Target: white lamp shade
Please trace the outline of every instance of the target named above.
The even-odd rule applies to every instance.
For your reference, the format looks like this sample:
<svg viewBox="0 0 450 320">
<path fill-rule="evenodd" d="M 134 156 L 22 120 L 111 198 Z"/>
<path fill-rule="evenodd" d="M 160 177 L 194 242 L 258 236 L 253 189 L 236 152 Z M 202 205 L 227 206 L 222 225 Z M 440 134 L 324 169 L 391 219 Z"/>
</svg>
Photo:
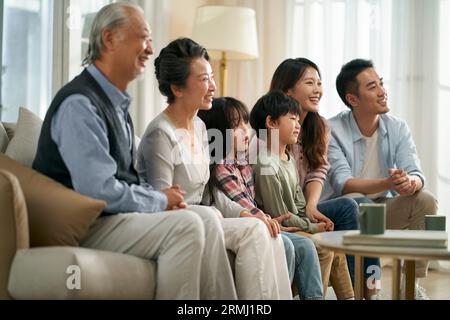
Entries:
<svg viewBox="0 0 450 320">
<path fill-rule="evenodd" d="M 251 8 L 227 6 L 202 6 L 197 9 L 195 18 L 192 39 L 207 49 L 209 54 L 212 59 L 220 59 L 222 52 L 226 52 L 226 56 L 227 60 L 245 60 L 256 59 L 258 56 L 258 50 L 256 24 L 255 11 Z"/>
</svg>

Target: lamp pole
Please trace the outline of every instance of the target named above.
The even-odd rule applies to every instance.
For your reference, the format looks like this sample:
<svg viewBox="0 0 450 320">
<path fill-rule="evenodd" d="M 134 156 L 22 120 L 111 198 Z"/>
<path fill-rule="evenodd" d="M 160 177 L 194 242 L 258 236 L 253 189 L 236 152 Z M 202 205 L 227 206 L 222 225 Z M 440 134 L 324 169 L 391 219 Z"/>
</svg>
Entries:
<svg viewBox="0 0 450 320">
<path fill-rule="evenodd" d="M 220 94 L 222 97 L 226 95 L 226 91 L 227 73 L 227 68 L 226 63 L 227 65 L 226 56 L 226 52 L 224 51 L 222 51 L 220 63 Z"/>
</svg>

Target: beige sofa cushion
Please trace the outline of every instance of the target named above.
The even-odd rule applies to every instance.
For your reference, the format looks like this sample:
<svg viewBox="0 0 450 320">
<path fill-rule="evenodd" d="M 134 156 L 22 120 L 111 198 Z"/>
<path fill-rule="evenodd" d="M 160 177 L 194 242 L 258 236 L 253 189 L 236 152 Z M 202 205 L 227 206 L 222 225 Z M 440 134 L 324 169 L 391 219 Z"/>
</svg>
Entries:
<svg viewBox="0 0 450 320">
<path fill-rule="evenodd" d="M 104 251 L 81 248 L 65 247 L 46 247 L 18 251 L 12 265 L 10 279 L 8 288 L 11 296 L 16 299 L 153 299 L 155 293 L 156 271 L 155 263 L 129 255 Z"/>
<path fill-rule="evenodd" d="M 2 123 L 0 121 L 0 153 L 4 153 L 9 143 L 9 139 L 6 131 Z"/>
<path fill-rule="evenodd" d="M 86 233 L 91 224 L 93 223 L 106 206 L 106 202 L 93 199 L 79 194 L 45 176 L 31 169 L 21 165 L 3 154 L 0 154 L 0 168 L 8 171 L 12 173 L 18 178 L 25 197 L 27 207 L 30 230 L 30 238 L 31 246 L 50 246 L 57 245 L 78 246 L 80 240 Z"/>
<path fill-rule="evenodd" d="M 0 246 L 0 299 L 8 299 L 9 297 L 6 290 L 10 266 L 17 249 L 29 248 L 29 238 L 27 214 L 24 197 L 17 178 L 10 173 L 0 169 L 0 233 L 1 237 Z"/>
<path fill-rule="evenodd" d="M 16 129 L 14 135 L 6 149 L 5 154 L 22 164 L 31 167 L 33 161 L 36 153 L 38 141 L 42 125 L 42 120 L 28 109 L 20 107 L 19 110 L 19 116 Z"/>
</svg>

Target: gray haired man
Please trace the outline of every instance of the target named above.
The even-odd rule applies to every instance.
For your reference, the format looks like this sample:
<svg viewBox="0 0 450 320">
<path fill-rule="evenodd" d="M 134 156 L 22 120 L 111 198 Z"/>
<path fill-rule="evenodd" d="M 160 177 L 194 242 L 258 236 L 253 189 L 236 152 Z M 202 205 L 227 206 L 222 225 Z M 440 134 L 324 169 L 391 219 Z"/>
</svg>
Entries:
<svg viewBox="0 0 450 320">
<path fill-rule="evenodd" d="M 201 267 L 208 264 L 206 252 L 217 252 L 226 259 L 226 249 L 219 236 L 218 224 L 201 220 L 196 214 L 185 208 L 182 190 L 176 186 L 157 191 L 147 184 L 141 182 L 134 167 L 135 151 L 133 126 L 128 110 L 131 100 L 126 90 L 131 81 L 144 72 L 148 60 L 153 51 L 150 29 L 140 7 L 127 3 L 114 3 L 104 7 L 98 12 L 92 25 L 88 52 L 84 62 L 86 69 L 58 92 L 50 105 L 43 124 L 33 168 L 82 194 L 106 201 L 107 207 L 101 217 L 95 222 L 81 244 L 87 247 L 130 254 L 157 262 L 156 299 L 235 299 L 236 295 L 230 265 L 225 263 L 213 271 Z M 218 236 L 205 239 L 205 228 Z M 216 289 L 200 292 L 203 287 Z"/>
</svg>

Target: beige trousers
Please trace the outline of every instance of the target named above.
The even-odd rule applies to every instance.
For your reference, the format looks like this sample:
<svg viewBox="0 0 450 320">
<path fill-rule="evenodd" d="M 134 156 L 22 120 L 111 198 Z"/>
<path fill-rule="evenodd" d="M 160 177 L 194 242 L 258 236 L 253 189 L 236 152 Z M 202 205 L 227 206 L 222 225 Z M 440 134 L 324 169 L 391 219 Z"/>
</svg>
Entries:
<svg viewBox="0 0 450 320">
<path fill-rule="evenodd" d="M 200 206 L 190 206 L 188 209 L 155 213 L 127 213 L 98 218 L 82 241 L 81 246 L 135 255 L 145 259 L 155 260 L 158 266 L 156 299 L 284 299 L 292 299 L 291 295 L 283 243 L 280 237 L 271 239 L 265 225 L 257 219 L 250 218 L 220 219 L 215 208 Z M 234 281 L 226 250 L 229 249 L 235 253 L 235 281 Z"/>
<path fill-rule="evenodd" d="M 346 300 L 354 297 L 354 292 L 345 255 L 341 253 L 335 253 L 317 246 L 316 249 L 318 254 L 321 271 L 322 281 L 323 283 L 324 297 L 326 297 L 327 288 L 330 284 L 332 286 L 338 300 Z M 311 238 L 312 234 L 301 231 L 295 233 Z"/>
<path fill-rule="evenodd" d="M 203 222 L 196 213 L 188 210 L 177 210 L 172 212 L 165 212 L 148 214 L 144 213 L 127 213 L 98 218 L 81 242 L 81 246 L 91 248 L 128 254 L 142 258 L 156 261 L 157 265 L 155 299 L 200 299 L 200 271 L 205 245 L 205 228 Z M 231 284 L 225 284 L 230 288 L 230 292 L 224 291 L 222 298 L 236 298 Z M 231 278 L 229 268 L 224 267 L 224 274 L 220 276 Z"/>
<path fill-rule="evenodd" d="M 218 218 L 211 215 L 201 215 L 191 210 L 178 210 L 159 213 L 126 213 L 98 219 L 80 245 L 86 247 L 129 254 L 143 258 L 157 261 L 156 288 L 155 299 L 233 299 L 237 298 L 230 266 L 223 241 L 223 232 Z"/>
<path fill-rule="evenodd" d="M 234 264 L 236 288 L 238 299 L 250 299 L 254 300 L 269 299 L 292 299 L 292 295 L 285 254 L 283 242 L 280 235 L 276 238 L 271 237 L 267 228 L 261 220 L 253 218 L 227 218 L 221 220 L 224 232 L 226 248 L 234 252 L 236 256 Z"/>
<path fill-rule="evenodd" d="M 235 254 L 234 265 L 235 285 L 237 298 L 242 300 L 281 299 L 292 299 L 283 242 L 280 236 L 275 239 L 271 238 L 266 226 L 259 219 L 251 218 L 219 218 L 220 214 L 217 208 L 198 205 L 191 205 L 187 208 L 198 214 L 205 224 L 206 240 L 204 259 L 202 263 L 202 276 L 208 277 L 202 283 L 201 294 L 201 299 L 220 299 L 215 292 L 218 278 L 228 276 L 223 270 L 225 265 L 231 270 L 226 250 L 228 249 Z M 208 246 L 211 241 L 215 243 L 214 247 Z"/>
</svg>

